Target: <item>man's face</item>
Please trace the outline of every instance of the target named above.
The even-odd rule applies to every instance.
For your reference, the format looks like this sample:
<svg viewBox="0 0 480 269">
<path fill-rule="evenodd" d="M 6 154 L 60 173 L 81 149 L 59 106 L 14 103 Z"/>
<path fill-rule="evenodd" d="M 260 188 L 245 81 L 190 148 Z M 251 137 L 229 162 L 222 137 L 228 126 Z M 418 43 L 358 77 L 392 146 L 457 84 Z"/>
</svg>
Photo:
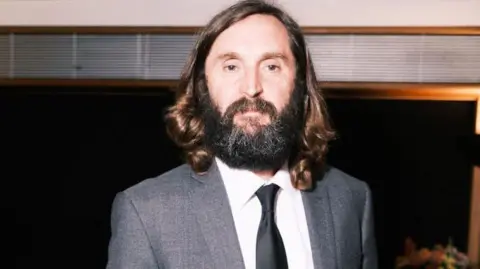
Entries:
<svg viewBox="0 0 480 269">
<path fill-rule="evenodd" d="M 213 152 L 231 167 L 255 170 L 269 170 L 279 168 L 288 158 L 291 150 L 298 136 L 301 119 L 300 115 L 302 100 L 302 91 L 295 89 L 295 75 L 296 71 L 295 60 L 291 50 L 288 34 L 283 25 L 274 17 L 263 15 L 252 15 L 232 26 L 219 35 L 212 47 L 205 64 L 205 72 L 209 96 L 201 98 L 201 102 L 205 124 L 205 143 Z"/>
<path fill-rule="evenodd" d="M 244 98 L 250 100 L 261 99 L 273 105 L 278 112 L 282 110 L 289 100 L 294 87 L 295 73 L 296 69 L 294 56 L 291 51 L 288 34 L 282 23 L 272 16 L 262 15 L 252 15 L 228 28 L 217 37 L 206 60 L 205 70 L 209 94 L 222 115 L 227 111 L 228 107 L 238 100 Z M 254 106 L 250 106 L 235 114 L 233 119 L 235 125 L 243 128 L 247 133 L 254 133 L 262 126 L 268 125 L 272 120 L 268 114 L 257 111 Z"/>
</svg>

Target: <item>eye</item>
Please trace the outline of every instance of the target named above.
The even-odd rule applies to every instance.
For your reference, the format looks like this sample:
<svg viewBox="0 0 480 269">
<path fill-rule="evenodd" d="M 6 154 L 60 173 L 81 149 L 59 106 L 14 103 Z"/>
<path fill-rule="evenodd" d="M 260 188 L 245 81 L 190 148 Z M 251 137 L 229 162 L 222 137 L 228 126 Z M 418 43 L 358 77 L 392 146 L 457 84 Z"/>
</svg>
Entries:
<svg viewBox="0 0 480 269">
<path fill-rule="evenodd" d="M 280 70 L 280 67 L 277 65 L 269 64 L 271 65 L 267 65 L 267 69 L 270 71 L 275 72 Z"/>
<path fill-rule="evenodd" d="M 228 72 L 232 72 L 237 70 L 239 68 L 235 65 L 230 64 L 225 66 L 224 65 L 224 70 Z"/>
</svg>

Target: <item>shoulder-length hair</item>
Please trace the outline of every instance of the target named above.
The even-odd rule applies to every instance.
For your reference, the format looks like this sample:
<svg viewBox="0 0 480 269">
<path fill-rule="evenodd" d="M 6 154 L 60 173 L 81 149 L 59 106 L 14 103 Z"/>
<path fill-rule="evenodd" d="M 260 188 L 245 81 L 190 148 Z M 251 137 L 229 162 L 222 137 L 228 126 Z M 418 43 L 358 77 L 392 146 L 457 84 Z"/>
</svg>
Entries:
<svg viewBox="0 0 480 269">
<path fill-rule="evenodd" d="M 214 42 L 221 33 L 232 25 L 251 15 L 260 14 L 274 16 L 286 27 L 290 41 L 290 46 L 296 61 L 296 85 L 300 86 L 304 92 L 303 126 L 299 138 L 297 151 L 293 152 L 289 159 L 289 169 L 293 186 L 298 189 L 305 190 L 310 188 L 314 185 L 313 173 L 323 167 L 329 141 L 334 137 L 334 132 L 330 125 L 325 102 L 317 81 L 314 69 L 301 28 L 287 13 L 275 6 L 262 1 L 248 0 L 238 2 L 216 15 L 199 34 L 197 41 L 182 72 L 176 98 L 175 104 L 168 108 L 165 119 L 167 132 L 171 139 L 184 151 L 187 162 L 196 173 L 206 173 L 215 158 L 204 144 L 204 123 L 200 109 L 200 98 L 208 93 L 204 71 L 205 61 Z"/>
</svg>

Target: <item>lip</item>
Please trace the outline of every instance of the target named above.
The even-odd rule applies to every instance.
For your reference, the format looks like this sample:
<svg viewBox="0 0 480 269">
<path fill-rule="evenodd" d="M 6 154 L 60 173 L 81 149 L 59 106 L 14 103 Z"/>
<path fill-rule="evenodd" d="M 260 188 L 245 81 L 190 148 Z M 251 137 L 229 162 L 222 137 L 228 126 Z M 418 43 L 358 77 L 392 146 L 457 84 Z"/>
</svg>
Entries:
<svg viewBox="0 0 480 269">
<path fill-rule="evenodd" d="M 253 116 L 262 114 L 258 111 L 248 111 L 240 113 L 241 115 L 246 116 Z"/>
</svg>

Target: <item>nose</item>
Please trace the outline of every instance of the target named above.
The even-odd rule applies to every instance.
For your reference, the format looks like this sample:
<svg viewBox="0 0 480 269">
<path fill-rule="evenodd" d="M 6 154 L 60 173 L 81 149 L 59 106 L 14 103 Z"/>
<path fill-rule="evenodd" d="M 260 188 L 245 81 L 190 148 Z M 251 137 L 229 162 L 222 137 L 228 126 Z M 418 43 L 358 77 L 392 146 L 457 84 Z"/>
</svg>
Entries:
<svg viewBox="0 0 480 269">
<path fill-rule="evenodd" d="M 257 70 L 256 69 L 253 69 L 249 70 L 245 73 L 243 90 L 243 94 L 249 98 L 254 98 L 259 96 L 263 91 L 262 84 L 260 80 L 260 77 Z"/>
</svg>

